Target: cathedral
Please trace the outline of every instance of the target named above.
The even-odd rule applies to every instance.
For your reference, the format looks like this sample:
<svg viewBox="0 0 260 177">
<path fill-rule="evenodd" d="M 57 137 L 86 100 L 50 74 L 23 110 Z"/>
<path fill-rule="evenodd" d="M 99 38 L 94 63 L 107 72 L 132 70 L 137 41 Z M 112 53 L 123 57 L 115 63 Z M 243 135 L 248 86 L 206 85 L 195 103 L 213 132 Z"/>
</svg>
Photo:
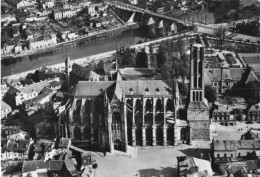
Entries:
<svg viewBox="0 0 260 177">
<path fill-rule="evenodd" d="M 191 144 L 196 141 L 210 141 L 210 123 L 208 106 L 206 101 L 204 101 L 204 47 L 199 44 L 191 44 L 190 64 L 191 62 L 189 104 L 185 106 L 180 104 L 180 96 L 177 81 L 149 80 L 124 80 L 119 77 L 114 81 L 79 81 L 72 91 L 66 114 L 66 119 L 60 126 L 60 136 L 71 137 L 74 145 L 113 152 L 115 150 L 127 152 L 127 146 L 172 146 L 183 143 L 187 144 Z M 185 114 L 180 114 L 180 112 L 185 112 Z"/>
</svg>

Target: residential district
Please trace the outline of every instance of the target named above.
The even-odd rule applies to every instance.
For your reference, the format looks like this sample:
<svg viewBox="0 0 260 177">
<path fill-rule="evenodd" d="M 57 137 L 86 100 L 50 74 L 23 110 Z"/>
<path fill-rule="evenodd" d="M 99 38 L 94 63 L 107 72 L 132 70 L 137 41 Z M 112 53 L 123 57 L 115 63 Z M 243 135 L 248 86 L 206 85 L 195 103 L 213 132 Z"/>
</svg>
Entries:
<svg viewBox="0 0 260 177">
<path fill-rule="evenodd" d="M 70 59 L 69 55 L 63 58 L 63 63 L 52 65 L 45 65 L 33 71 L 1 77 L 1 176 L 25 177 L 52 176 L 126 177 L 130 176 L 151 177 L 209 177 L 213 176 L 240 177 L 260 177 L 260 27 L 259 22 L 260 2 L 239 0 L 217 1 L 180 0 L 170 1 L 159 0 L 153 1 L 130 0 L 120 1 L 95 1 L 42 0 L 38 1 L 20 0 L 3 0 L 1 4 L 1 52 L 2 56 L 24 53 L 71 41 L 80 38 L 98 34 L 102 31 L 125 26 L 134 23 L 147 27 L 148 40 L 125 46 L 117 46 L 117 50 L 77 59 Z M 188 14 L 200 8 L 210 8 L 215 15 L 215 23 L 207 23 L 207 17 L 195 19 Z"/>
</svg>

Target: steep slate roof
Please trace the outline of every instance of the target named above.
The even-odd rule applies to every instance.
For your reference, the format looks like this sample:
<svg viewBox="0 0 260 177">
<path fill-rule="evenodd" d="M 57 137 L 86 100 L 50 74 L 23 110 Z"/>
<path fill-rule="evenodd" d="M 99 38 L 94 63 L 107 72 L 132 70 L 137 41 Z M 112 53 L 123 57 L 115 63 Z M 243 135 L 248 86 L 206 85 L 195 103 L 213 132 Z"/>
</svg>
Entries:
<svg viewBox="0 0 260 177">
<path fill-rule="evenodd" d="M 171 91 L 170 87 L 166 83 L 161 80 L 137 80 L 135 81 L 119 81 L 117 82 L 120 86 L 122 90 L 124 95 L 131 95 L 130 90 L 131 89 L 133 89 L 133 95 L 147 95 L 147 87 L 149 90 L 149 95 L 157 95 L 157 91 L 155 90 L 159 89 L 160 93 L 160 95 L 169 95 L 168 91 Z"/>
<path fill-rule="evenodd" d="M 72 93 L 72 96 L 78 97 L 83 96 L 97 96 L 101 94 L 102 94 L 101 89 L 103 90 L 103 91 L 111 86 L 116 81 L 79 81 L 75 88 L 74 89 Z"/>
<path fill-rule="evenodd" d="M 83 96 L 96 96 L 100 95 L 104 91 L 110 88 L 111 89 L 111 87 L 115 82 L 116 84 L 116 89 L 118 96 L 120 96 L 122 91 L 123 96 L 124 95 L 131 95 L 130 89 L 134 90 L 133 91 L 133 95 L 147 95 L 149 89 L 149 95 L 157 95 L 157 91 L 159 88 L 160 94 L 161 95 L 169 95 L 169 91 L 171 94 L 172 90 L 170 84 L 165 81 L 159 80 L 139 80 L 137 81 L 116 81 L 118 82 L 112 81 L 96 81 L 98 82 L 92 81 L 79 81 L 72 93 L 72 95 L 76 97 Z M 106 92 L 108 93 L 107 94 L 111 93 L 111 90 Z"/>
</svg>

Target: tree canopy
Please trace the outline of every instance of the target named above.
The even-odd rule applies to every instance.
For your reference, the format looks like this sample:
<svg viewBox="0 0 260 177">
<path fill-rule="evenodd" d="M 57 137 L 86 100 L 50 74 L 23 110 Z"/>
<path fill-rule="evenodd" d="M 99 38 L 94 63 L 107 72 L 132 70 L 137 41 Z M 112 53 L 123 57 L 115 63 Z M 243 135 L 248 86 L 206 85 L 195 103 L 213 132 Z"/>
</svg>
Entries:
<svg viewBox="0 0 260 177">
<path fill-rule="evenodd" d="M 210 102 L 215 102 L 217 98 L 216 94 L 216 90 L 210 85 L 205 85 L 204 90 L 205 88 L 205 98 Z"/>
</svg>

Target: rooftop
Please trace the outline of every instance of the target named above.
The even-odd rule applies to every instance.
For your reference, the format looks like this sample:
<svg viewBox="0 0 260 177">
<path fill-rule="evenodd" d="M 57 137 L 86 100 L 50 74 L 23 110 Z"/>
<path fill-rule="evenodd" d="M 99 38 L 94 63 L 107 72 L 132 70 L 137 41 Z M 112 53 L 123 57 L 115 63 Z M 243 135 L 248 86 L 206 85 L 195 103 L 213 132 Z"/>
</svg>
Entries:
<svg viewBox="0 0 260 177">
<path fill-rule="evenodd" d="M 11 107 L 6 103 L 2 100 L 1 101 L 1 110 L 11 109 Z"/>
<path fill-rule="evenodd" d="M 41 81 L 41 82 L 30 84 L 32 85 L 28 85 L 21 88 L 19 88 L 19 90 L 26 93 L 30 93 L 34 90 L 35 92 L 39 92 L 45 87 L 50 85 L 51 84 L 47 81 Z"/>
<path fill-rule="evenodd" d="M 239 149 L 248 149 L 259 150 L 260 148 L 260 140 L 214 140 L 214 150 L 219 151 L 235 151 Z"/>
<path fill-rule="evenodd" d="M 169 87 L 171 87 L 168 82 L 161 80 L 132 80 L 130 81 L 83 81 L 79 81 L 72 93 L 72 95 L 76 97 L 83 96 L 97 96 L 103 93 L 103 91 L 108 90 L 112 90 L 109 88 L 117 88 L 121 90 L 123 95 L 148 95 L 146 94 L 152 95 L 156 95 L 160 92 L 160 95 L 169 95 L 169 91 L 173 90 Z"/>
</svg>

